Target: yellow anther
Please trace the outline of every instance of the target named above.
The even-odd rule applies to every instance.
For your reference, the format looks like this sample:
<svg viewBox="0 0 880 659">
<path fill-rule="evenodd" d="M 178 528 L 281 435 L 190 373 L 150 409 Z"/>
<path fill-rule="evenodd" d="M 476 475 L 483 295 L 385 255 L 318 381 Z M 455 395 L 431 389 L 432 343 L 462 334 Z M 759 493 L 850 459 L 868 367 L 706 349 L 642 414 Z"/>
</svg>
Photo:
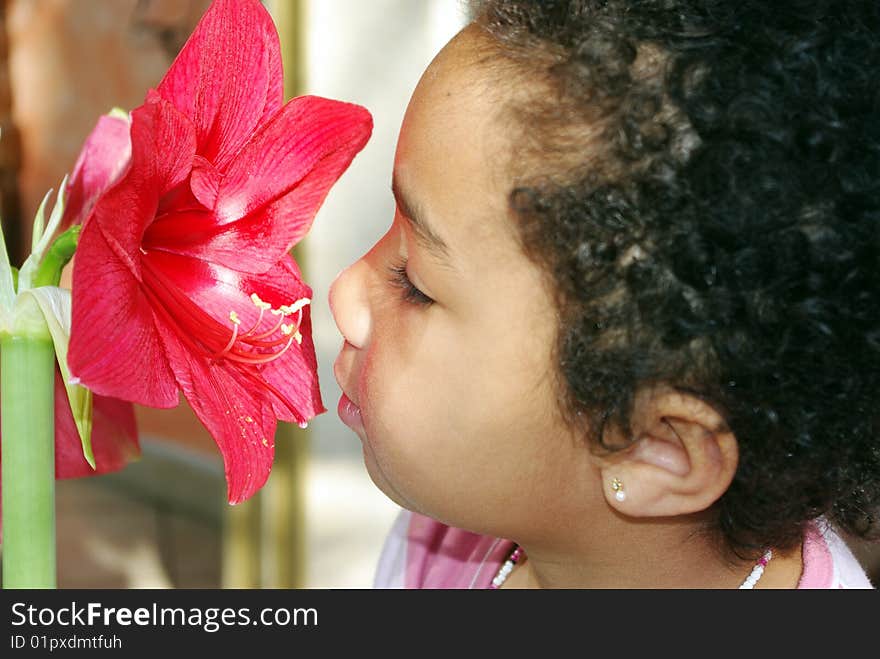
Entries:
<svg viewBox="0 0 880 659">
<path fill-rule="evenodd" d="M 301 344 L 302 340 L 302 336 L 300 332 L 297 331 L 294 335 L 294 338 L 298 344 Z"/>
<path fill-rule="evenodd" d="M 229 315 L 229 319 L 233 324 L 238 325 L 239 325 L 241 321 L 235 311 L 230 311 Z"/>
<path fill-rule="evenodd" d="M 271 309 L 271 305 L 268 303 L 263 301 L 256 293 L 252 293 L 250 297 L 254 305 L 258 308 L 262 310 L 267 310 Z"/>
<path fill-rule="evenodd" d="M 302 298 L 290 305 L 281 305 L 277 310 L 273 308 L 272 313 L 276 315 L 283 315 L 285 316 L 295 314 L 312 301 L 308 298 Z"/>
<path fill-rule="evenodd" d="M 282 334 L 286 336 L 288 336 L 292 334 L 294 330 L 294 326 L 291 324 L 282 324 L 281 327 Z"/>
<path fill-rule="evenodd" d="M 290 313 L 294 313 L 305 307 L 307 305 L 312 301 L 308 298 L 302 298 L 298 300 L 293 304 L 289 307 Z"/>
</svg>

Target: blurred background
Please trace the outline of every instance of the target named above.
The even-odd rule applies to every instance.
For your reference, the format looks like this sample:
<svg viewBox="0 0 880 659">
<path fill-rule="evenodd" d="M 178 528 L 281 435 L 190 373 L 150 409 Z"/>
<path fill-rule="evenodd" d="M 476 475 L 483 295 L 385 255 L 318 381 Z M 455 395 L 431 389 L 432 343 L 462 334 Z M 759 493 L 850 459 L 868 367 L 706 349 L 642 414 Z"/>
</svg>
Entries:
<svg viewBox="0 0 880 659">
<path fill-rule="evenodd" d="M 114 474 L 56 483 L 59 588 L 370 587 L 382 542 L 398 509 L 374 487 L 363 467 L 360 440 L 340 422 L 335 412 L 340 393 L 331 368 L 342 342 L 329 313 L 326 296 L 337 273 L 364 253 L 385 231 L 394 215 L 389 183 L 397 134 L 410 93 L 433 56 L 464 22 L 464 8 L 455 0 L 264 0 L 281 34 L 288 95 L 314 94 L 361 104 L 372 112 L 375 125 L 372 139 L 331 191 L 309 235 L 297 248 L 296 255 L 314 292 L 312 315 L 322 394 L 328 412 L 314 420 L 306 431 L 286 425 L 278 430 L 276 463 L 266 487 L 246 504 L 228 507 L 222 461 L 211 438 L 185 403 L 173 410 L 136 409 L 143 455 L 139 461 Z M 20 266 L 34 214 L 42 197 L 72 169 L 80 147 L 99 116 L 116 106 L 129 110 L 141 104 L 148 89 L 159 82 L 211 0 L 3 0 L 0 22 L 0 212 L 14 262 Z"/>
</svg>

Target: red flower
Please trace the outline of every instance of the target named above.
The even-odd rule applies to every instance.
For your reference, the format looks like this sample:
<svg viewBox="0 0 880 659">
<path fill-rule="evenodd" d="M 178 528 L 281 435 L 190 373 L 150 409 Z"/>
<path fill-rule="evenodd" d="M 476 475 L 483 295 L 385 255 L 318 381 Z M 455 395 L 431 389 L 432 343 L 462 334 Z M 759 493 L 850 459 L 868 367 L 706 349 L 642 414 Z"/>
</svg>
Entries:
<svg viewBox="0 0 880 659">
<path fill-rule="evenodd" d="M 266 482 L 274 456 L 273 436 L 278 419 L 303 423 L 325 410 L 319 392 L 309 310 L 310 292 L 288 250 L 304 236 L 329 189 L 368 140 L 372 125 L 368 111 L 358 106 L 315 97 L 299 97 L 283 105 L 279 42 L 272 20 L 257 0 L 215 0 L 160 84 L 132 114 L 130 167 L 121 180 L 98 201 L 81 235 L 74 267 L 72 329 L 68 362 L 74 375 L 95 392 L 161 408 L 175 407 L 181 390 L 224 456 L 230 504 L 245 500 Z"/>
</svg>

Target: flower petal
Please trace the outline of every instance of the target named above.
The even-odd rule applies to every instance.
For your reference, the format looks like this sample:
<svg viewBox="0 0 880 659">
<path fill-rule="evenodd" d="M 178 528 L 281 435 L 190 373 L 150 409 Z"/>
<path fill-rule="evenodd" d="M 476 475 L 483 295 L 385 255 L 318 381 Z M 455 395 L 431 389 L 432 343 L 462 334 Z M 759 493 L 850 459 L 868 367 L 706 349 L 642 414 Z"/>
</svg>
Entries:
<svg viewBox="0 0 880 659">
<path fill-rule="evenodd" d="M 231 337 L 232 329 L 228 314 L 234 310 L 240 321 L 240 331 L 245 332 L 259 324 L 261 332 L 281 322 L 277 316 L 265 312 L 262 317 L 250 296 L 255 293 L 262 300 L 277 308 L 312 296 L 311 289 L 301 281 L 299 271 L 293 259 L 287 256 L 267 272 L 256 277 L 194 259 L 164 252 L 151 252 L 148 257 L 152 266 L 162 271 L 164 280 L 172 281 L 197 306 L 219 324 L 229 328 L 226 338 Z M 268 385 L 266 395 L 271 399 L 277 418 L 292 422 L 304 422 L 325 411 L 321 398 L 314 346 L 311 335 L 310 306 L 306 304 L 299 330 L 302 336 L 302 343 L 293 344 L 278 358 L 259 367 L 258 377 Z M 177 327 L 179 333 L 196 334 L 198 330 L 187 332 L 187 328 Z M 223 348 L 219 344 L 214 348 L 218 351 Z M 178 321 L 184 316 L 177 314 Z M 251 386 L 260 383 L 252 381 Z"/>
<path fill-rule="evenodd" d="M 165 217 L 151 229 L 150 242 L 160 243 L 163 249 L 222 264 L 240 271 L 259 273 L 273 266 L 307 233 L 317 212 L 330 189 L 369 139 L 372 126 L 370 114 L 361 106 L 315 97 L 294 98 L 242 151 L 229 168 L 220 185 L 214 213 L 188 213 Z"/>
<path fill-rule="evenodd" d="M 213 210 L 218 194 L 221 176 L 218 170 L 208 161 L 199 155 L 194 158 L 190 182 L 191 192 L 198 202 L 208 210 Z"/>
<path fill-rule="evenodd" d="M 302 297 L 311 297 L 311 289 L 301 281 L 295 267 L 286 263 L 294 261 L 287 255 L 280 264 L 257 277 L 228 268 L 189 257 L 162 251 L 148 253 L 145 257 L 153 267 L 158 269 L 182 291 L 186 292 L 189 299 L 218 322 L 229 326 L 229 313 L 234 310 L 241 318 L 243 327 L 256 320 L 259 310 L 250 297 L 254 293 L 274 307 L 291 304 Z"/>
<path fill-rule="evenodd" d="M 329 188 L 369 139 L 372 128 L 372 117 L 366 109 L 358 105 L 315 96 L 301 96 L 291 100 L 272 120 L 265 124 L 227 169 L 220 190 L 217 212 L 220 224 L 235 221 L 271 202 L 288 192 L 326 159 L 331 158 L 338 164 L 324 173 L 322 182 Z"/>
<path fill-rule="evenodd" d="M 132 150 L 131 165 L 125 177 L 99 200 L 94 209 L 93 219 L 83 228 L 74 264 L 72 325 L 68 363 L 74 376 L 96 393 L 156 407 L 174 407 L 178 402 L 177 388 L 155 329 L 153 311 L 140 282 L 140 245 L 145 225 L 153 219 L 160 196 L 188 178 L 195 149 L 195 140 L 191 124 L 171 105 L 153 94 L 148 101 L 132 113 Z"/>
<path fill-rule="evenodd" d="M 61 225 L 62 231 L 72 224 L 85 222 L 95 202 L 123 173 L 129 162 L 131 153 L 130 131 L 130 121 L 117 115 L 105 115 L 100 117 L 95 127 L 86 140 L 80 153 L 66 189 L 67 201 Z"/>
<path fill-rule="evenodd" d="M 222 170 L 250 138 L 256 127 L 280 109 L 283 99 L 282 65 L 277 30 L 268 13 L 258 0 L 216 0 L 204 15 L 158 87 L 159 94 L 192 119 L 196 128 L 198 153 Z"/>
<path fill-rule="evenodd" d="M 56 430 L 55 463 L 57 478 L 70 478 L 95 475 L 119 470 L 129 462 L 138 458 L 140 453 L 134 410 L 131 403 L 101 396 L 93 396 L 92 431 L 92 446 L 96 468 L 91 467 L 84 457 L 66 395 L 60 372 L 56 371 L 55 386 L 55 408 Z"/>
<path fill-rule="evenodd" d="M 311 289 L 301 281 L 299 271 L 293 259 L 287 255 L 267 272 L 257 276 L 248 275 L 217 265 L 210 265 L 195 259 L 163 252 L 149 253 L 150 263 L 159 270 L 181 290 L 185 290 L 190 300 L 217 322 L 229 328 L 229 337 L 233 333 L 228 314 L 233 310 L 240 320 L 240 332 L 246 332 L 259 322 L 261 332 L 280 322 L 277 316 L 265 312 L 261 317 L 250 295 L 255 293 L 262 300 L 277 308 L 282 305 L 290 305 L 300 299 L 313 297 Z M 258 377 L 272 388 L 265 394 L 272 402 L 277 418 L 292 422 L 304 422 L 325 411 L 321 398 L 314 345 L 311 334 L 310 305 L 305 305 L 299 330 L 302 336 L 302 343 L 293 344 L 278 358 L 259 367 Z M 251 388 L 257 382 L 251 380 Z"/>
<path fill-rule="evenodd" d="M 310 304 L 305 309 L 299 330 L 302 335 L 302 343 L 297 350 L 288 350 L 278 359 L 266 365 L 261 373 L 267 382 L 284 395 L 295 407 L 299 418 L 291 416 L 288 407 L 275 402 L 276 413 L 279 419 L 290 422 L 306 422 L 327 410 L 322 402 L 319 384 L 316 355 L 312 334 Z M 286 256 L 270 272 L 260 276 L 261 280 L 270 275 L 274 281 L 300 280 L 300 273 L 293 258 Z M 311 298 L 311 290 L 307 295 Z"/>
<path fill-rule="evenodd" d="M 160 198 L 187 179 L 191 172 L 196 153 L 196 139 L 195 128 L 188 118 L 156 93 L 151 91 L 148 95 L 147 101 L 132 112 L 131 138 L 132 142 L 132 166 L 127 179 L 128 185 L 137 184 L 150 186 L 149 194 Z"/>
<path fill-rule="evenodd" d="M 266 482 L 274 459 L 274 436 L 277 423 L 272 405 L 243 374 L 225 362 L 211 363 L 206 359 L 197 357 L 181 342 L 173 329 L 160 323 L 159 329 L 179 386 L 198 417 L 212 436 L 223 456 L 230 504 L 239 503 L 247 499 Z"/>
<path fill-rule="evenodd" d="M 302 343 L 297 350 L 292 348 L 276 360 L 268 364 L 262 371 L 262 375 L 266 382 L 284 395 L 288 402 L 295 407 L 296 414 L 291 413 L 290 407 L 273 398 L 272 400 L 277 418 L 288 422 L 305 423 L 326 411 L 322 401 L 318 377 L 317 365 L 311 327 L 310 311 L 306 308 L 299 330 L 302 335 Z"/>
<path fill-rule="evenodd" d="M 74 262 L 71 337 L 68 354 L 68 364 L 73 375 L 94 392 L 155 407 L 167 408 L 177 405 L 179 398 L 176 384 L 154 325 L 153 312 L 128 259 L 120 247 L 112 248 L 100 228 L 103 213 L 112 213 L 127 196 L 128 189 L 114 188 L 96 207 L 96 220 L 84 228 Z"/>
<path fill-rule="evenodd" d="M 302 96 L 293 99 L 269 122 L 259 132 L 228 167 L 220 189 L 217 207 L 218 222 L 224 224 L 240 219 L 283 196 L 304 180 L 311 179 L 311 185 L 327 191 L 368 141 L 372 130 L 372 118 L 368 111 L 359 105 L 313 96 Z"/>
<path fill-rule="evenodd" d="M 121 248 L 120 258 L 130 261 L 134 273 L 144 230 L 155 218 L 160 198 L 189 178 L 195 154 L 195 132 L 188 119 L 163 99 L 151 92 L 147 102 L 133 111 L 131 133 L 132 147 L 131 164 L 124 178 L 96 204 L 94 215 L 106 240 L 114 249 Z M 91 222 L 84 229 L 80 242 L 87 239 Z"/>
</svg>

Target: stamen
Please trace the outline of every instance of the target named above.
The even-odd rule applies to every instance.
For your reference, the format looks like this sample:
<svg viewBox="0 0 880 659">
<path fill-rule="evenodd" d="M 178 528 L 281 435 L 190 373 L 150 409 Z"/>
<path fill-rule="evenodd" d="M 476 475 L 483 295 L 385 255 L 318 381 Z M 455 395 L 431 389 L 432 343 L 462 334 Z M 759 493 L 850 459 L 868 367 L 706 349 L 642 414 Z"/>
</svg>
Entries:
<svg viewBox="0 0 880 659">
<path fill-rule="evenodd" d="M 259 308 L 263 310 L 267 310 L 271 309 L 271 305 L 269 303 L 262 301 L 256 293 L 252 293 L 250 297 L 253 303 Z"/>
<path fill-rule="evenodd" d="M 252 337 L 255 339 L 263 339 L 273 334 L 281 328 L 285 317 L 294 313 L 298 313 L 296 324 L 297 329 L 302 321 L 303 308 L 312 301 L 308 298 L 302 298 L 291 305 L 282 305 L 277 309 L 271 309 L 271 314 L 279 316 L 279 321 L 273 328 L 266 332 Z"/>
<path fill-rule="evenodd" d="M 308 298 L 302 298 L 298 300 L 292 305 L 287 306 L 283 305 L 278 309 L 286 315 L 290 315 L 294 313 L 299 312 L 307 305 L 312 301 Z"/>
<path fill-rule="evenodd" d="M 216 358 L 222 356 L 231 350 L 237 339 L 239 326 L 241 322 L 236 312 L 234 311 L 230 311 L 229 318 L 233 326 L 233 332 L 227 345 L 219 352 L 214 354 L 212 358 Z"/>
<path fill-rule="evenodd" d="M 293 335 L 293 339 L 300 345 L 302 341 L 302 335 L 297 329 L 299 325 L 288 324 L 290 325 L 282 325 L 281 327 L 282 333 L 286 336 Z"/>
<path fill-rule="evenodd" d="M 229 320 L 233 326 L 233 332 L 230 338 L 228 327 L 204 311 L 159 268 L 155 267 L 149 258 L 142 259 L 143 291 L 150 301 L 151 306 L 169 326 L 177 328 L 179 338 L 191 351 L 211 356 L 213 347 L 226 343 L 226 347 L 218 353 L 214 353 L 216 358 L 257 365 L 277 359 L 288 349 L 298 332 L 289 337 L 283 349 L 276 353 L 242 352 L 235 346 L 236 342 L 258 349 L 274 347 L 285 341 L 282 337 L 276 342 L 261 343 L 250 340 L 243 341 L 238 331 L 241 320 L 236 312 L 230 311 Z M 296 418 L 301 418 L 299 411 L 282 392 L 275 387 L 255 368 L 240 368 L 236 371 L 256 387 L 264 389 Z"/>
<path fill-rule="evenodd" d="M 290 315 L 299 311 L 311 302 L 310 298 L 302 298 L 290 305 L 282 305 L 276 310 L 272 310 L 273 315 Z"/>
<path fill-rule="evenodd" d="M 250 297 L 251 301 L 260 309 L 259 315 L 254 325 L 246 332 L 241 335 L 242 337 L 250 335 L 258 328 L 262 321 L 265 311 L 271 309 L 271 305 L 269 303 L 262 301 L 256 293 L 252 293 Z"/>
<path fill-rule="evenodd" d="M 266 332 L 251 337 L 256 340 L 262 339 L 272 335 L 280 329 L 283 323 L 284 317 L 285 316 L 281 316 L 278 321 L 271 329 Z"/>
<path fill-rule="evenodd" d="M 263 364 L 276 360 L 288 350 L 294 340 L 300 346 L 303 338 L 299 331 L 302 321 L 304 307 L 311 302 L 309 298 L 302 298 L 290 305 L 282 305 L 277 309 L 272 309 L 270 304 L 262 301 L 255 292 L 250 299 L 260 310 L 259 316 L 253 327 L 243 334 L 238 331 L 241 321 L 235 311 L 230 311 L 229 318 L 233 325 L 233 333 L 223 350 L 214 354 L 214 358 L 222 357 L 238 362 L 252 364 Z M 267 308 L 274 315 L 279 316 L 277 323 L 269 330 L 255 335 L 253 333 L 261 323 Z M 285 345 L 277 352 L 262 353 L 258 349 L 274 349 L 283 343 Z M 298 315 L 294 323 L 284 323 L 285 317 L 294 314 Z M 264 341 L 260 340 L 270 337 L 280 330 L 282 336 L 274 340 Z M 244 345 L 236 349 L 237 341 Z M 248 346 L 251 350 L 241 349 Z"/>
<path fill-rule="evenodd" d="M 295 339 L 295 335 L 292 334 L 285 345 L 280 351 L 259 356 L 260 353 L 243 353 L 239 351 L 231 351 L 223 356 L 228 359 L 242 363 L 253 364 L 263 364 L 271 362 L 281 357 L 289 348 Z"/>
</svg>

